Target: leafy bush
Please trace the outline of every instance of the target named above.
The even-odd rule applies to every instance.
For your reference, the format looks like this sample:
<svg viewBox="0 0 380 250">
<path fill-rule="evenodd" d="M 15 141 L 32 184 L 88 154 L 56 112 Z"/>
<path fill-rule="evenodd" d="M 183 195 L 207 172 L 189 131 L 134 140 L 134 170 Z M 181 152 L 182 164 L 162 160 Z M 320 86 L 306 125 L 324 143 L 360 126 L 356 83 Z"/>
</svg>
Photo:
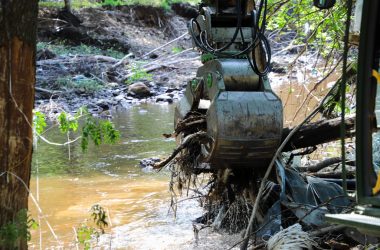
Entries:
<svg viewBox="0 0 380 250">
<path fill-rule="evenodd" d="M 82 76 L 73 77 L 67 76 L 66 77 L 62 77 L 58 78 L 56 82 L 59 88 L 74 89 L 83 91 L 87 93 L 93 93 L 103 88 L 103 83 L 96 79 L 92 78 L 89 78 Z"/>
<path fill-rule="evenodd" d="M 312 1 L 298 1 L 268 0 L 268 29 L 272 31 L 278 31 L 277 38 L 283 37 L 290 32 L 296 33 L 291 45 L 302 45 L 304 44 L 317 51 L 317 57 L 321 57 L 327 59 L 333 59 L 336 53 L 341 53 L 343 49 L 343 42 L 346 14 L 345 0 L 337 0 L 336 4 L 332 9 L 324 10 L 320 10 L 314 7 Z M 305 49 L 300 52 L 303 53 Z"/>
<path fill-rule="evenodd" d="M 149 80 L 149 81 L 153 80 L 152 74 L 151 74 L 147 72 L 139 66 L 135 65 L 131 67 L 132 75 L 127 79 L 126 83 L 129 84 L 130 84 L 136 81 L 143 80 Z"/>
<path fill-rule="evenodd" d="M 2 249 L 15 249 L 18 240 L 25 240 L 30 241 L 31 237 L 30 229 L 36 229 L 38 226 L 34 219 L 30 218 L 26 209 L 21 209 L 16 215 L 13 221 L 7 223 L 0 227 L 0 248 L 5 247 Z"/>
<path fill-rule="evenodd" d="M 76 46 L 67 45 L 65 41 L 61 40 L 62 41 L 52 43 L 42 42 L 38 42 L 37 47 L 38 50 L 44 49 L 48 49 L 52 51 L 54 53 L 59 56 L 74 55 L 80 54 L 81 55 L 100 55 L 109 56 L 118 59 L 120 59 L 124 57 L 124 53 L 118 51 L 112 48 L 106 49 L 108 50 L 103 50 L 94 46 L 91 46 L 83 44 Z"/>
</svg>

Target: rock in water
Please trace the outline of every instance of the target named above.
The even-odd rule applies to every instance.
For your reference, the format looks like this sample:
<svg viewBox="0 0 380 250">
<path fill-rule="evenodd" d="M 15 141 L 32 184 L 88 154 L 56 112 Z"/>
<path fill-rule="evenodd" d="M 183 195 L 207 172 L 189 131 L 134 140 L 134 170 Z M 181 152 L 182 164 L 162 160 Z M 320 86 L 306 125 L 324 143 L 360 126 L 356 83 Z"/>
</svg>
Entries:
<svg viewBox="0 0 380 250">
<path fill-rule="evenodd" d="M 167 94 L 164 94 L 157 96 L 156 101 L 159 102 L 166 102 L 171 103 L 173 102 L 173 98 L 169 95 Z"/>
<path fill-rule="evenodd" d="M 151 95 L 151 93 L 150 88 L 143 83 L 141 82 L 138 82 L 131 84 L 128 89 L 128 92 L 133 95 L 137 97 L 142 97 L 140 98 L 146 97 Z"/>
<path fill-rule="evenodd" d="M 146 158 L 141 160 L 139 164 L 141 168 L 144 168 L 152 166 L 156 163 L 161 161 L 161 159 L 156 157 L 151 157 L 153 158 Z"/>
</svg>

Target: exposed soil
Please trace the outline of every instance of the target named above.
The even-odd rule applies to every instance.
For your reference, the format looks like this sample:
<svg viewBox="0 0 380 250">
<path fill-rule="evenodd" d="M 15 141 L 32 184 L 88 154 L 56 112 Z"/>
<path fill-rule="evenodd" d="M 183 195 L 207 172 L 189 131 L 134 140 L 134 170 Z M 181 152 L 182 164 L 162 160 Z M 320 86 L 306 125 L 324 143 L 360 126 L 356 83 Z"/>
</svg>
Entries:
<svg viewBox="0 0 380 250">
<path fill-rule="evenodd" d="M 142 6 L 124 6 L 120 7 L 91 8 L 82 9 L 71 14 L 65 11 L 47 8 L 39 10 L 39 41 L 50 46 L 58 45 L 69 48 L 79 47 L 86 45 L 85 49 L 96 48 L 99 53 L 62 53 L 58 54 L 48 48 L 40 49 L 37 54 L 37 81 L 36 108 L 48 111 L 53 115 L 63 109 L 72 113 L 81 106 L 87 106 L 92 113 L 99 113 L 117 107 L 126 108 L 131 105 L 142 102 L 166 102 L 170 103 L 178 99 L 189 79 L 194 76 L 196 69 L 200 64 L 197 52 L 192 50 L 184 50 L 191 47 L 190 39 L 187 35 L 187 19 L 181 17 L 173 12 L 158 8 Z M 145 85 L 149 91 L 142 93 L 135 93 L 128 85 L 136 83 Z M 127 57 L 122 60 L 108 55 L 111 50 Z M 161 49 L 155 49 L 178 37 L 182 37 Z M 186 9 L 180 6 L 178 11 Z"/>
</svg>

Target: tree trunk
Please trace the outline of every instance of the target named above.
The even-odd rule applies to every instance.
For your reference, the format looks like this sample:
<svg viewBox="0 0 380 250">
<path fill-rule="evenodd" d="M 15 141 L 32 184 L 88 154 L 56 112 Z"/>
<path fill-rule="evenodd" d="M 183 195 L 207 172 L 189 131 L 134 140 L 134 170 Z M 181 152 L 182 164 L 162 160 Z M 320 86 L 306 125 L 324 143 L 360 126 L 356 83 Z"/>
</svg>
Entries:
<svg viewBox="0 0 380 250">
<path fill-rule="evenodd" d="M 293 135 L 291 139 L 286 145 L 282 151 L 291 151 L 297 149 L 304 148 L 321 144 L 337 140 L 340 138 L 340 126 L 341 122 L 340 118 L 336 118 L 328 120 L 323 120 L 313 123 L 307 124 L 301 127 L 299 131 Z M 345 121 L 346 131 L 346 137 L 353 136 L 354 132 L 355 124 L 355 116 L 346 117 Z M 290 132 L 291 132 L 292 128 L 283 128 L 282 140 L 284 140 Z"/>
<path fill-rule="evenodd" d="M 34 101 L 35 67 L 36 36 L 37 26 L 38 0 L 1 0 L 0 11 L 0 143 L 1 147 L 0 154 L 0 228 L 9 223 L 12 223 L 16 215 L 20 210 L 28 208 L 28 193 L 27 189 L 29 186 L 31 166 L 33 138 L 31 125 L 33 117 L 32 112 Z M 1 245 L 0 249 L 27 249 L 27 244 L 26 239 L 19 238 L 16 242 L 14 246 L 9 246 Z"/>
<path fill-rule="evenodd" d="M 71 4 L 71 0 L 64 0 L 64 5 L 65 3 L 64 8 L 69 12 L 71 12 L 72 9 L 71 6 L 72 8 Z"/>
</svg>

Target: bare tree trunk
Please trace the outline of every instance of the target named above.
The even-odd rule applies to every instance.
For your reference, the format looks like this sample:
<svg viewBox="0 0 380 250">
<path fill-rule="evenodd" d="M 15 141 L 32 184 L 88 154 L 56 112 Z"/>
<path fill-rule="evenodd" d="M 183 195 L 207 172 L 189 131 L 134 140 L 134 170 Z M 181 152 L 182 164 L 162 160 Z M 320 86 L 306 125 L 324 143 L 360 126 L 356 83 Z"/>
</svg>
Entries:
<svg viewBox="0 0 380 250">
<path fill-rule="evenodd" d="M 325 143 L 337 140 L 341 137 L 340 133 L 341 119 L 339 118 L 335 118 L 328 120 L 322 120 L 317 122 L 304 125 L 300 129 L 291 139 L 286 145 L 283 149 L 284 152 L 307 147 L 314 146 Z M 346 137 L 353 137 L 354 133 L 355 125 L 355 116 L 350 116 L 345 118 L 346 133 Z M 283 128 L 282 139 L 283 141 L 291 131 L 292 128 Z"/>
<path fill-rule="evenodd" d="M 36 36 L 38 5 L 38 0 L 1 0 L 0 11 L 0 143 L 1 147 L 0 154 L 0 229 L 5 225 L 13 222 L 17 213 L 21 210 L 28 208 L 28 190 L 30 178 L 33 140 L 32 131 L 32 111 L 34 103 L 35 67 Z M 14 246 L 9 246 L 1 245 L 0 249 L 27 249 L 27 244 L 26 239 L 19 238 L 16 242 Z"/>
<path fill-rule="evenodd" d="M 72 8 L 71 0 L 64 0 L 65 7 L 64 8 L 69 12 L 71 12 Z"/>
</svg>

